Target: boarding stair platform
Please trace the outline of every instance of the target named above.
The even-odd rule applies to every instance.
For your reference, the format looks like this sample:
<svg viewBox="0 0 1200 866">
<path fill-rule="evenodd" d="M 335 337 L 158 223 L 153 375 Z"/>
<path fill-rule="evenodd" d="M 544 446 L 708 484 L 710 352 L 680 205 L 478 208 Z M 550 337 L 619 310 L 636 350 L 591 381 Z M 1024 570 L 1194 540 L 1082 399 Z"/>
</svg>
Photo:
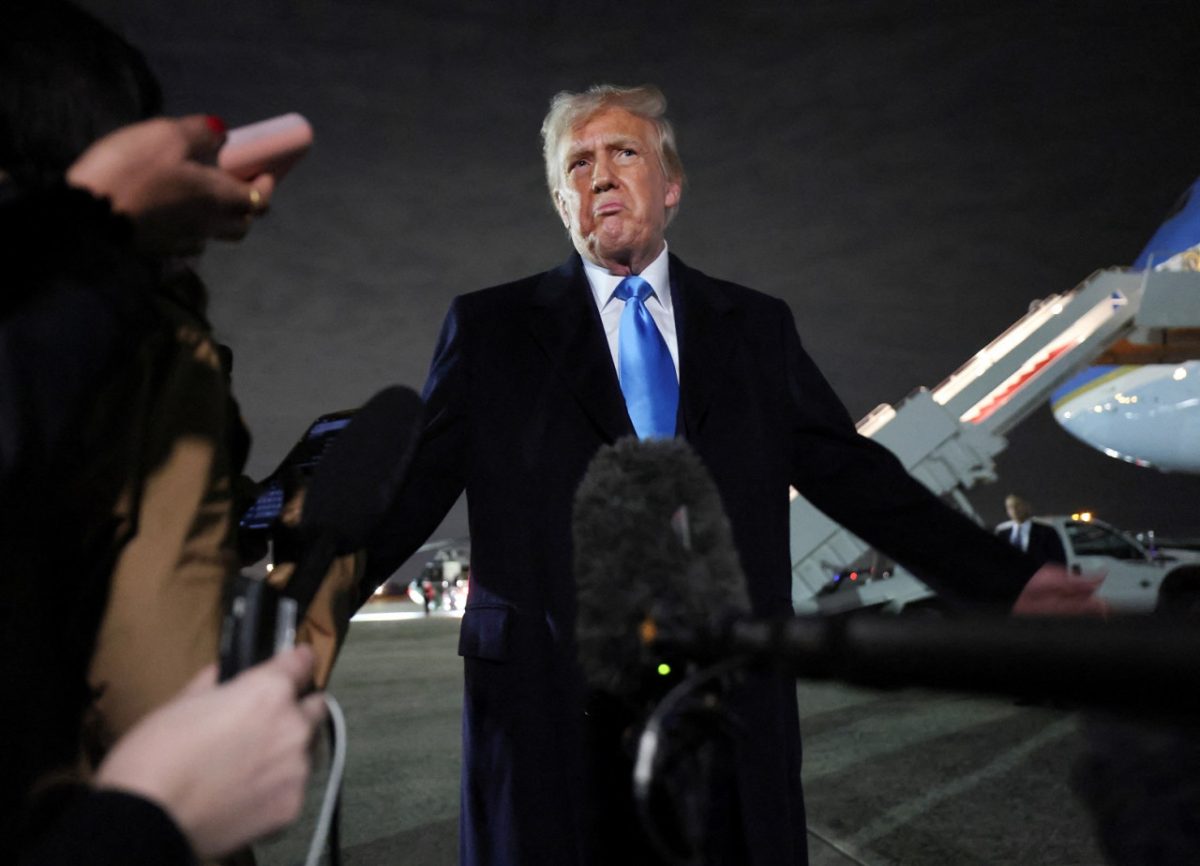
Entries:
<svg viewBox="0 0 1200 866">
<path fill-rule="evenodd" d="M 897 405 L 881 404 L 858 422 L 857 431 L 890 449 L 914 477 L 982 525 L 964 492 L 980 484 L 997 480 L 994 459 L 1007 445 L 1005 434 L 1045 403 L 1059 386 L 1122 340 L 1149 342 L 1164 327 L 1200 327 L 1200 273 L 1113 268 L 1097 271 L 1073 290 L 1034 302 L 1028 312 L 932 390 L 920 387 Z M 831 592 L 834 576 L 867 559 L 871 546 L 832 520 L 793 490 L 790 515 L 793 602 L 798 613 L 833 613 L 864 606 L 888 605 L 895 609 L 933 596 L 929 588 L 899 566 L 889 569 L 887 579 L 864 579 L 850 591 Z"/>
</svg>

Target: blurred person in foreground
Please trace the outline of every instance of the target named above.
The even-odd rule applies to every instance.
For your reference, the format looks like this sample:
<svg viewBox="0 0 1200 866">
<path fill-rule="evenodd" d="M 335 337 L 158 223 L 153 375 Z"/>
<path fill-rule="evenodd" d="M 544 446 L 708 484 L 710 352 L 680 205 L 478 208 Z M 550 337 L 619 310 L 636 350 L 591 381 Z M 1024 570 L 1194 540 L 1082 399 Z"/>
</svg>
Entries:
<svg viewBox="0 0 1200 866">
<path fill-rule="evenodd" d="M 58 862 L 64 838 L 77 843 L 75 862 L 136 862 L 139 851 L 151 862 L 179 862 L 226 853 L 295 817 L 308 767 L 307 744 L 322 713 L 318 698 L 298 698 L 313 682 L 314 653 L 304 648 L 216 689 L 211 684 L 225 581 L 237 567 L 231 485 L 248 448 L 204 314 L 204 289 L 176 257 L 200 251 L 209 238 L 240 239 L 268 206 L 274 182 L 266 175 L 246 184 L 213 167 L 225 127 L 213 117 L 152 118 L 161 108 L 158 87 L 139 53 L 89 15 L 66 3 L 19 0 L 6 9 L 0 40 L 0 538 L 0 647 L 5 659 L 0 681 L 7 707 L 0 745 L 0 861 Z M 116 835 L 128 839 L 124 852 L 104 847 Z M 92 835 L 70 822 L 77 805 Z M 143 815 L 126 823 L 118 814 Z"/>
<path fill-rule="evenodd" d="M 461 863 L 513 866 L 660 862 L 641 837 L 629 803 L 629 773 L 614 769 L 603 747 L 621 737 L 590 709 L 575 657 L 570 503 L 596 450 L 623 437 L 683 437 L 699 455 L 718 486 L 747 578 L 754 616 L 791 614 L 788 485 L 952 598 L 1018 612 L 1099 612 L 1092 581 L 1074 580 L 1062 569 L 1042 568 L 943 504 L 909 475 L 890 452 L 858 434 L 849 416 L 803 348 L 785 302 L 694 270 L 668 250 L 664 234 L 683 197 L 684 173 L 660 90 L 605 86 L 555 96 L 543 125 L 545 170 L 551 198 L 575 252 L 560 267 L 512 283 L 462 296 L 453 302 L 436 348 L 425 390 L 427 425 L 407 484 L 378 538 L 361 597 L 421 544 L 466 489 L 472 545 L 472 580 L 458 648 L 465 661 L 464 746 L 460 835 Z M 765 866 L 806 863 L 806 829 L 800 781 L 801 752 L 794 679 L 755 673 L 739 688 L 732 705 L 744 735 L 735 740 L 735 784 L 722 791 L 715 818 L 728 828 L 704 854 L 707 863 Z"/>
<path fill-rule="evenodd" d="M 69 185 L 20 189 L 7 177 L 0 179 L 0 264 L 8 281 L 0 321 L 0 399 L 4 420 L 0 467 L 0 556 L 5 574 L 0 599 L 6 660 L 2 677 L 9 708 L 0 745 L 5 769 L 0 795 L 0 861 L 27 864 L 183 863 L 226 854 L 296 818 L 302 801 L 313 731 L 325 712 L 320 694 L 301 698 L 312 684 L 314 657 L 309 647 L 298 648 L 217 688 L 211 663 L 195 676 L 185 692 L 132 728 L 100 762 L 91 781 L 80 769 L 81 729 L 93 695 L 86 679 L 107 587 L 105 571 L 121 538 L 98 505 L 125 485 L 77 451 L 79 428 L 93 423 L 87 395 L 128 364 L 125 349 L 144 350 L 154 324 L 143 293 L 155 291 L 152 275 L 143 270 L 136 225 L 150 228 L 156 240 L 193 247 L 209 236 L 245 234 L 245 186 L 192 160 L 221 140 L 211 123 L 199 116 L 179 120 L 157 119 L 119 130 L 98 143 L 68 172 Z M 68 358 L 81 342 L 91 342 L 81 364 Z M 118 438 L 103 441 L 118 452 L 139 445 Z M 35 390 L 29 379 L 46 376 Z M 62 477 L 64 461 L 73 477 Z"/>
</svg>

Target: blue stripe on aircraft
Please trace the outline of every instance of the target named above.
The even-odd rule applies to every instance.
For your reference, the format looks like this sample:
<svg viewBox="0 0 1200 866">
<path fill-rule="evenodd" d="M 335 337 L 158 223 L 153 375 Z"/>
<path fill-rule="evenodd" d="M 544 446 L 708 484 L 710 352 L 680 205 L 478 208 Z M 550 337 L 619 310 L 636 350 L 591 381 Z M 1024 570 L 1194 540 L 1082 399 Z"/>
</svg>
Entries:
<svg viewBox="0 0 1200 866">
<path fill-rule="evenodd" d="M 1119 365 L 1095 365 L 1086 368 L 1071 378 L 1052 393 L 1050 400 L 1051 405 L 1057 404 L 1059 400 L 1073 392 L 1081 390 L 1091 382 L 1098 378 L 1105 376 L 1118 369 Z"/>
<path fill-rule="evenodd" d="M 1200 244 L 1200 180 L 1196 180 L 1186 191 L 1172 212 L 1155 233 L 1132 264 L 1133 269 L 1143 269 L 1151 265 L 1156 265 L 1183 251 Z"/>
</svg>

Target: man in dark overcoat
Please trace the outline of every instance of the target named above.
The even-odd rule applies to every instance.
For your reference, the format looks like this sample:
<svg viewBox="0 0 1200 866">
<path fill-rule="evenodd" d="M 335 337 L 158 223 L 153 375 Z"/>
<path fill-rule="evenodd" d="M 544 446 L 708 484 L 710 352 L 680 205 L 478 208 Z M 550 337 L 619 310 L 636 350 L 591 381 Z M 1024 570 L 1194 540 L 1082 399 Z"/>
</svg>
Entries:
<svg viewBox="0 0 1200 866">
<path fill-rule="evenodd" d="M 790 613 L 789 484 L 834 518 L 946 592 L 1001 609 L 1010 609 L 1037 568 L 1021 554 L 946 506 L 906 473 L 891 452 L 858 435 L 850 417 L 802 347 L 786 303 L 692 269 L 666 250 L 665 230 L 681 199 L 684 174 L 658 89 L 601 87 L 556 96 L 542 128 L 550 194 L 576 251 L 563 265 L 541 274 L 456 298 L 445 321 L 425 388 L 427 423 L 409 482 L 376 541 L 365 593 L 427 538 L 459 496 L 466 490 L 472 548 L 471 585 L 458 647 L 465 666 L 460 862 L 480 866 L 563 866 L 644 862 L 629 825 L 594 820 L 612 807 L 587 745 L 594 741 L 573 643 L 575 605 L 571 550 L 572 496 L 598 448 L 626 436 L 682 436 L 699 455 L 718 487 L 746 575 L 754 614 L 766 616 Z M 745 735 L 736 744 L 736 789 L 728 796 L 730 835 L 708 860 L 744 866 L 775 866 L 807 862 L 795 681 L 763 674 L 739 695 L 737 711 Z M 1087 606 L 1092 585 L 1070 582 L 1065 572 L 1039 572 L 1022 596 L 1022 606 Z"/>
</svg>

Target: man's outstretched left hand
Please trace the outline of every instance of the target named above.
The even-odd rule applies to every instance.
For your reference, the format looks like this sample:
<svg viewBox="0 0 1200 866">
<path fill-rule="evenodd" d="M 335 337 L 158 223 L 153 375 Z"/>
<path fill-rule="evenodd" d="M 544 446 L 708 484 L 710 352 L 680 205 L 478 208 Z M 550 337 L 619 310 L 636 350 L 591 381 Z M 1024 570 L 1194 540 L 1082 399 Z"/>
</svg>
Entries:
<svg viewBox="0 0 1200 866">
<path fill-rule="evenodd" d="M 1070 573 L 1062 564 L 1046 563 L 1029 580 L 1013 605 L 1012 614 L 1022 616 L 1088 616 L 1107 617 L 1110 612 L 1109 604 L 1099 597 L 1096 591 L 1104 579 L 1104 575 L 1077 575 Z"/>
</svg>

